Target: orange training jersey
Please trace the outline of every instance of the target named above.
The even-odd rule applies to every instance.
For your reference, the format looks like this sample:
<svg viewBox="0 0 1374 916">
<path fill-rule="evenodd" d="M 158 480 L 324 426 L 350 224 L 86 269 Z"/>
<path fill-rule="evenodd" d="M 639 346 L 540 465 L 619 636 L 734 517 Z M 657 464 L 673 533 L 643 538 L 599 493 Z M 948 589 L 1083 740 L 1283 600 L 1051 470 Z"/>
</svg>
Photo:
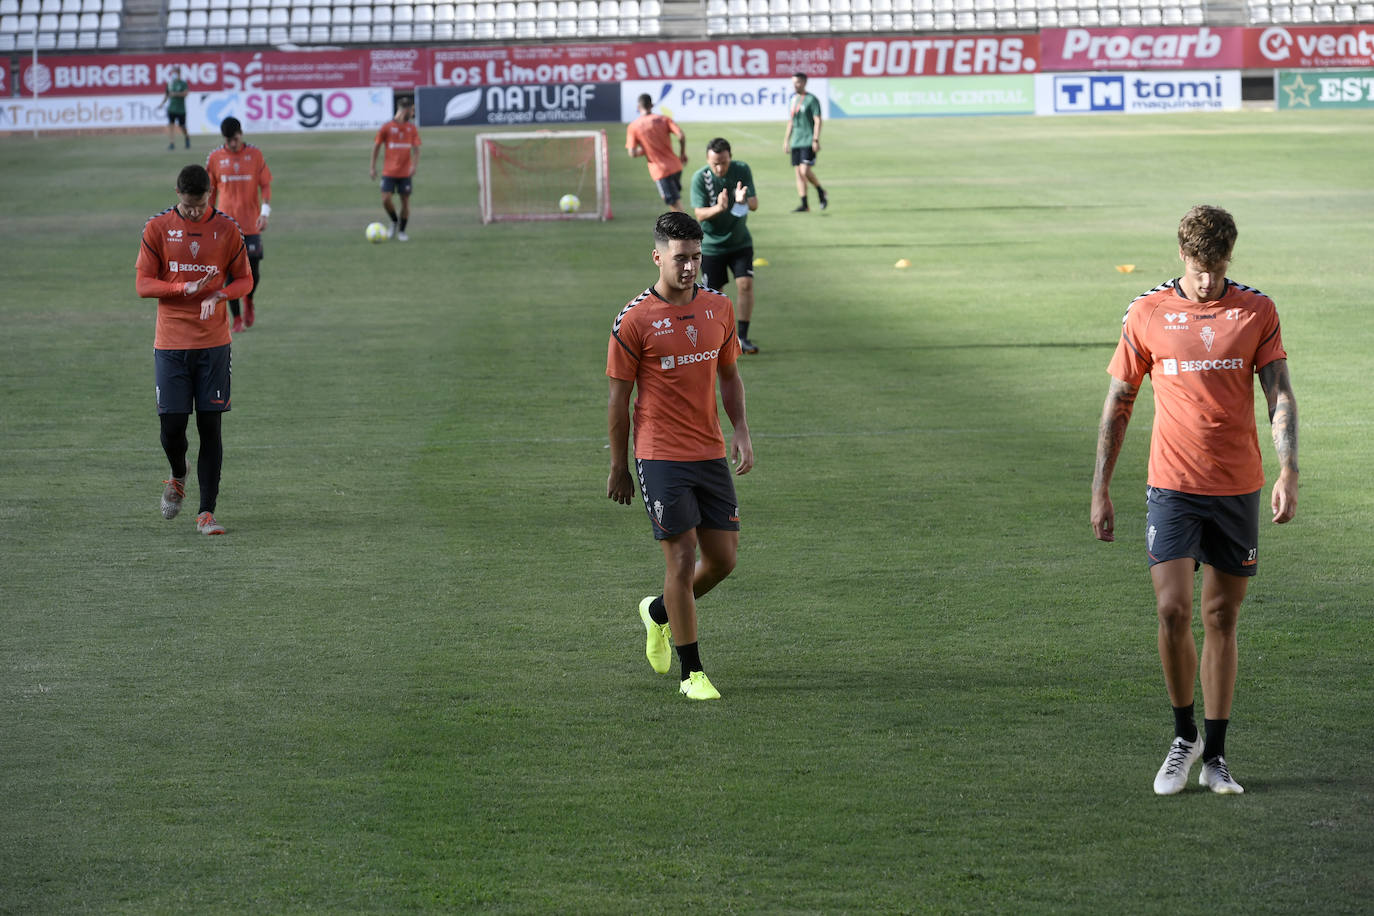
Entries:
<svg viewBox="0 0 1374 916">
<path fill-rule="evenodd" d="M 682 131 L 670 117 L 650 112 L 641 115 L 627 126 L 626 149 L 632 149 L 636 145 L 641 146 L 645 153 L 651 178 L 657 180 L 682 171 L 684 166 L 673 147 L 671 135 L 682 136 Z"/>
<path fill-rule="evenodd" d="M 650 288 L 631 301 L 616 317 L 609 342 L 606 373 L 610 377 L 634 382 L 638 389 L 633 412 L 635 458 L 646 460 L 698 461 L 724 458 L 726 451 L 717 409 L 716 382 L 718 363 L 733 364 L 742 353 L 735 332 L 735 316 L 731 300 L 716 291 L 698 287 L 690 304 L 674 307 Z"/>
<path fill-rule="evenodd" d="M 200 223 L 190 222 L 173 207 L 147 220 L 136 265 L 137 272 L 162 281 L 178 283 L 194 281 L 205 275 L 211 266 L 219 267 L 219 273 L 199 295 L 189 297 L 178 295 L 159 298 L 154 345 L 156 349 L 206 349 L 231 343 L 227 305 L 220 303 L 212 319 L 200 319 L 201 302 L 208 294 L 225 286 L 229 275 L 242 279 L 252 275 L 239 225 L 219 210 L 209 209 Z"/>
<path fill-rule="evenodd" d="M 1137 387 L 1148 373 L 1154 390 L 1155 414 L 1148 471 L 1148 485 L 1199 495 L 1238 495 L 1256 491 L 1265 484 L 1254 413 L 1254 374 L 1273 360 L 1286 359 L 1277 311 L 1272 300 L 1255 290 L 1226 279 L 1225 293 L 1219 300 L 1200 303 L 1185 298 L 1175 279 L 1136 298 L 1123 318 L 1123 334 L 1107 371 L 1113 376 Z"/>
<path fill-rule="evenodd" d="M 413 122 L 401 122 L 393 119 L 383 126 L 376 135 L 375 142 L 384 144 L 385 156 L 382 173 L 383 177 L 400 178 L 409 177 L 412 173 L 412 163 L 411 148 L 421 146 L 419 130 Z"/>
<path fill-rule="evenodd" d="M 260 150 L 252 145 L 247 144 L 236 154 L 223 145 L 207 155 L 206 167 L 212 179 L 211 205 L 234 219 L 245 235 L 256 235 L 260 210 L 260 191 L 270 186 L 272 175 Z"/>
</svg>

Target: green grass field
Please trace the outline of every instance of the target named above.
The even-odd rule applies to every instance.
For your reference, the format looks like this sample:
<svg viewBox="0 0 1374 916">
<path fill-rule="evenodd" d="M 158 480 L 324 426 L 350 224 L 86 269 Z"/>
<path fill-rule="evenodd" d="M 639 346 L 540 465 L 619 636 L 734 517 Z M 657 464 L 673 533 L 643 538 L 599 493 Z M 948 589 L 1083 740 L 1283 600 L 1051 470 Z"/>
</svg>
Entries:
<svg viewBox="0 0 1374 916">
<path fill-rule="evenodd" d="M 614 222 L 480 226 L 470 130 L 427 129 L 409 244 L 366 245 L 362 227 L 380 216 L 364 135 L 255 135 L 276 176 L 256 327 L 236 339 L 218 539 L 196 535 L 191 513 L 165 523 L 156 509 L 165 469 L 152 397 L 153 302 L 135 297 L 132 270 L 144 219 L 174 202 L 173 177 L 190 158 L 151 135 L 0 140 L 0 809 L 0 912 L 1004 913 L 1357 913 L 1374 907 L 1374 728 L 1370 302 L 1374 124 L 1365 113 L 1247 113 L 1164 117 L 834 121 L 818 169 L 833 197 L 829 212 L 798 215 L 779 124 L 687 125 L 694 168 L 718 129 L 754 169 L 763 206 L 750 220 L 761 267 L 752 336 L 764 351 L 742 363 L 759 466 L 738 485 L 744 524 L 737 573 L 700 603 L 702 656 L 724 700 L 691 705 L 647 666 L 635 603 L 660 586 L 662 563 L 642 512 L 605 499 L 605 343 L 615 312 L 654 279 L 649 231 L 659 208 L 641 160 L 628 160 L 611 125 Z M 1241 673 L 1227 755 L 1246 795 L 1154 797 L 1150 784 L 1171 735 L 1142 538 L 1150 403 L 1142 397 L 1114 485 L 1120 542 L 1092 540 L 1087 496 L 1106 369 L 1127 301 L 1177 272 L 1176 220 L 1199 201 L 1228 206 L 1242 230 L 1231 274 L 1278 301 L 1301 418 L 1302 489 L 1296 521 L 1262 528 L 1261 569 L 1241 617 Z M 1276 467 L 1262 416 L 1262 445 L 1271 479 Z"/>
</svg>

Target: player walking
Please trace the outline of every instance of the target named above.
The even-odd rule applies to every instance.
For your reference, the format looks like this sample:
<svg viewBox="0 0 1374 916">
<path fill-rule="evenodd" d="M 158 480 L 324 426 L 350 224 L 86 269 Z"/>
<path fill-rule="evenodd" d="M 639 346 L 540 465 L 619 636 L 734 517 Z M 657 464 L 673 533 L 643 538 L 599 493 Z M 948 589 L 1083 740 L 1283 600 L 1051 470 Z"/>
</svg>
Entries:
<svg viewBox="0 0 1374 916">
<path fill-rule="evenodd" d="M 158 299 L 155 338 L 155 389 L 162 444 L 172 472 L 165 484 L 160 507 L 164 518 L 173 519 L 180 511 L 189 469 L 187 460 L 189 416 L 194 408 L 200 444 L 197 465 L 200 500 L 196 528 L 206 535 L 223 534 L 225 530 L 214 518 L 222 466 L 221 415 L 230 409 L 230 330 L 224 301 L 246 294 L 253 284 L 246 248 L 237 223 L 210 205 L 211 187 L 209 174 L 201 165 L 183 167 L 176 181 L 177 205 L 147 220 L 136 265 L 136 291 L 140 297 Z"/>
<path fill-rule="evenodd" d="M 652 113 L 652 96 L 642 93 L 638 98 L 639 116 L 626 127 L 626 147 L 631 157 L 645 156 L 649 173 L 666 205 L 672 210 L 681 211 L 681 178 L 683 169 L 687 162 L 685 133 L 675 121 L 664 115 Z M 672 153 L 672 135 L 677 135 L 679 148 L 677 154 Z"/>
<path fill-rule="evenodd" d="M 1243 793 L 1223 756 L 1237 673 L 1237 621 L 1249 579 L 1257 570 L 1260 494 L 1264 481 L 1253 408 L 1255 373 L 1266 396 L 1280 472 L 1271 492 L 1272 521 L 1282 524 L 1294 518 L 1298 498 L 1297 406 L 1290 382 L 1277 311 L 1268 296 L 1225 278 L 1238 232 L 1230 214 L 1219 208 L 1199 205 L 1184 215 L 1177 233 L 1184 274 L 1134 299 L 1125 314 L 1122 336 L 1108 369 L 1112 377 L 1102 415 L 1092 489 L 1091 524 L 1098 540 L 1114 541 L 1114 510 L 1108 488 L 1142 379 L 1150 375 L 1156 404 L 1148 472 L 1146 545 L 1157 604 L 1158 648 L 1175 722 L 1175 738 L 1153 783 L 1156 794 L 1181 792 L 1198 757 L 1204 762 L 1199 782 L 1219 794 Z M 1204 731 L 1200 736 L 1194 720 L 1194 682 L 1199 667 L 1192 629 L 1194 572 L 1202 567 L 1201 611 L 1204 629 L 1200 677 L 1205 707 Z"/>
<path fill-rule="evenodd" d="M 740 476 L 754 467 L 754 455 L 746 418 L 744 385 L 738 371 L 739 344 L 735 334 L 732 304 L 727 297 L 695 285 L 702 260 L 702 228 L 686 213 L 667 212 L 656 220 L 652 258 L 660 273 L 656 282 L 624 307 L 615 320 L 608 345 L 610 470 L 607 497 L 628 506 L 635 495 L 628 459 L 631 392 L 638 385 L 633 414 L 635 464 L 643 500 L 665 560 L 664 592 L 641 600 L 638 611 L 647 631 L 646 655 L 657 673 L 667 673 L 671 666 L 670 640 L 675 643 L 681 666 L 680 692 L 692 700 L 718 699 L 720 695 L 703 671 L 697 637 L 696 601 L 729 575 L 735 566 L 738 546 L 739 513 L 717 409 L 716 382 L 719 378 L 721 400 L 734 429 L 728 454 Z"/>
<path fill-rule="evenodd" d="M 231 299 L 228 306 L 232 317 L 232 331 L 237 334 L 255 323 L 254 297 L 260 281 L 260 262 L 264 256 L 261 234 L 267 227 L 271 211 L 270 203 L 272 175 L 260 149 L 243 141 L 241 122 L 230 116 L 221 122 L 221 133 L 226 142 L 208 155 L 206 165 L 212 184 L 210 204 L 235 220 L 243 233 L 252 277 L 252 288 L 244 298 L 242 314 L 238 298 Z"/>
<path fill-rule="evenodd" d="M 373 180 L 377 179 L 377 158 L 379 151 L 386 147 L 381 183 L 382 204 L 391 221 L 388 237 L 403 241 L 409 240 L 406 230 L 409 217 L 413 178 L 418 168 L 421 142 L 418 129 L 414 123 L 415 103 L 413 97 L 404 95 L 397 98 L 397 107 L 394 118 L 383 126 L 377 133 L 371 155 L 370 174 Z M 392 202 L 392 193 L 398 193 L 402 201 L 399 216 Z"/>
<path fill-rule="evenodd" d="M 173 66 L 169 72 L 171 78 L 166 85 L 163 99 L 158 104 L 158 108 L 166 107 L 168 119 L 167 133 L 169 138 L 168 150 L 174 150 L 176 129 L 178 125 L 185 141 L 185 148 L 189 149 L 190 145 L 186 124 L 186 97 L 189 92 L 189 85 L 181 78 L 179 66 Z"/>
<path fill-rule="evenodd" d="M 695 216 L 701 222 L 703 231 L 701 271 L 709 288 L 722 291 L 728 279 L 727 269 L 734 274 L 737 292 L 739 346 L 744 354 L 758 353 L 759 349 L 749 338 L 750 322 L 754 305 L 752 238 L 746 224 L 747 215 L 758 208 L 758 201 L 750 168 L 745 162 L 732 160 L 730 143 L 723 138 L 715 138 L 707 145 L 707 165 L 694 175 L 691 190 Z"/>
<path fill-rule="evenodd" d="M 805 212 L 809 210 L 807 184 L 816 185 L 820 210 L 828 207 L 828 198 L 814 171 L 814 166 L 820 150 L 820 139 L 822 120 L 820 103 L 817 97 L 806 90 L 807 75 L 798 71 L 792 78 L 795 94 L 791 102 L 790 117 L 784 139 L 784 151 L 790 154 L 801 204 L 792 212 Z"/>
</svg>

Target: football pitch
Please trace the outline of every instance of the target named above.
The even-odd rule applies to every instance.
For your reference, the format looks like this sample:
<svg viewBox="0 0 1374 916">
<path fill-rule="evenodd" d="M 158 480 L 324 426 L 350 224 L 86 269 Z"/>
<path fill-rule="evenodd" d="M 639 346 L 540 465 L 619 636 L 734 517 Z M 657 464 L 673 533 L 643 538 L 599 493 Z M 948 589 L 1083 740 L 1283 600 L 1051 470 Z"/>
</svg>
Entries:
<svg viewBox="0 0 1374 916">
<path fill-rule="evenodd" d="M 144 219 L 172 204 L 175 172 L 208 150 L 167 152 L 160 135 L 0 139 L 0 912 L 1000 913 L 1355 913 L 1374 907 L 1374 541 L 1371 485 L 1374 126 L 1366 113 L 1242 113 L 1191 116 L 831 121 L 818 167 L 832 206 L 800 215 L 779 124 L 686 125 L 694 170 L 717 133 L 753 168 L 762 205 L 749 221 L 760 257 L 752 337 L 763 351 L 741 363 L 758 466 L 738 483 L 743 529 L 736 573 L 699 603 L 702 658 L 723 700 L 691 704 L 647 665 L 636 602 L 661 588 L 662 562 L 642 510 L 607 501 L 605 344 L 616 312 L 655 279 L 649 230 L 661 209 L 642 162 L 622 153 L 623 127 L 609 125 L 614 221 L 481 226 L 477 218 L 473 130 L 426 129 L 408 243 L 367 244 L 362 229 L 382 213 L 366 167 L 371 135 L 254 135 L 276 177 L 255 327 L 234 339 L 234 410 L 224 419 L 223 538 L 196 535 L 192 511 L 167 523 L 156 508 L 166 470 L 152 398 L 153 301 L 135 297 L 133 267 Z M 1153 796 L 1151 782 L 1172 735 L 1142 535 L 1151 399 L 1142 393 L 1113 485 L 1119 541 L 1093 541 L 1087 511 L 1096 431 L 1122 313 L 1132 297 L 1178 274 L 1176 222 L 1196 202 L 1230 208 L 1241 231 L 1230 275 L 1276 299 L 1301 416 L 1298 518 L 1282 527 L 1262 519 L 1260 569 L 1240 618 L 1240 676 L 1226 755 L 1246 794 Z M 1267 477 L 1278 472 L 1257 387 Z"/>
</svg>

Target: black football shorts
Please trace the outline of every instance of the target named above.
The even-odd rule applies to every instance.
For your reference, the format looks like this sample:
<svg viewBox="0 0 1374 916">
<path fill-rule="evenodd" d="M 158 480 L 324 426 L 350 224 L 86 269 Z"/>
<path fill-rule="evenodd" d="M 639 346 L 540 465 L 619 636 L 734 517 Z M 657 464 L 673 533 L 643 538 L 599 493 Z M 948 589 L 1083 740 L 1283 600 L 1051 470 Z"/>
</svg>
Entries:
<svg viewBox="0 0 1374 916">
<path fill-rule="evenodd" d="M 635 460 L 641 493 L 656 539 L 663 540 L 698 527 L 734 531 L 740 530 L 738 507 L 729 465 L 725 458 L 701 461 Z"/>
<path fill-rule="evenodd" d="M 1187 557 L 1194 558 L 1195 564 L 1206 564 L 1233 576 L 1253 576 L 1257 571 L 1260 491 L 1242 495 L 1212 496 L 1189 494 L 1172 490 L 1150 487 L 1147 491 L 1147 525 L 1146 536 L 1149 565 Z"/>
</svg>

